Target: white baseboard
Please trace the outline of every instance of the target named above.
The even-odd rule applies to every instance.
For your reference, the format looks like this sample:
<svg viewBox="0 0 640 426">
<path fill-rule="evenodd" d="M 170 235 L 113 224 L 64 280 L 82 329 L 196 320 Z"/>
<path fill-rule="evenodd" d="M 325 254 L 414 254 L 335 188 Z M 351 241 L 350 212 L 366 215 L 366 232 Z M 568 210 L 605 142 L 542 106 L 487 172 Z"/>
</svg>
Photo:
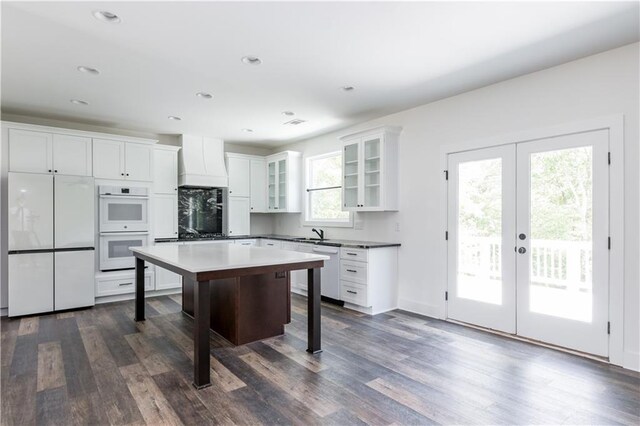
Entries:
<svg viewBox="0 0 640 426">
<path fill-rule="evenodd" d="M 444 319 L 444 314 L 439 306 L 418 302 L 413 300 L 405 299 L 399 299 L 399 309 L 400 309 L 434 318 L 440 319 Z"/>
<path fill-rule="evenodd" d="M 0 316 L 5 317 L 3 316 L 8 316 L 8 308 L 0 308 Z"/>
<path fill-rule="evenodd" d="M 624 368 L 636 371 L 640 371 L 640 352 L 625 351 L 624 354 L 623 364 L 623 368 Z"/>
<path fill-rule="evenodd" d="M 96 305 L 100 304 L 117 302 L 120 301 L 132 300 L 136 297 L 134 293 L 129 293 L 125 294 L 109 296 L 97 297 L 95 301 Z M 153 291 L 145 292 L 145 298 L 160 296 L 175 294 L 180 294 L 183 290 L 180 288 L 176 288 L 174 289 L 170 289 L 157 291 Z"/>
</svg>

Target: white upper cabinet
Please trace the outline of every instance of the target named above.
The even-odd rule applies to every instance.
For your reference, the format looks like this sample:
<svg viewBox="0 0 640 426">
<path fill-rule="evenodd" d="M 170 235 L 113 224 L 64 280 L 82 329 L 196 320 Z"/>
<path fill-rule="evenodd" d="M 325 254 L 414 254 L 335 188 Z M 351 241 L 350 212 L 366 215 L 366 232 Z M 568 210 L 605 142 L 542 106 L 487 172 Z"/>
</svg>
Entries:
<svg viewBox="0 0 640 426">
<path fill-rule="evenodd" d="M 91 138 L 79 136 L 53 134 L 53 165 L 55 173 L 64 175 L 85 176 L 92 176 L 92 142 Z"/>
<path fill-rule="evenodd" d="M 251 192 L 250 181 L 250 174 L 251 176 L 250 167 L 251 161 L 249 158 L 228 153 L 226 156 L 227 158 L 227 164 L 229 179 L 229 196 L 238 197 L 249 197 Z"/>
<path fill-rule="evenodd" d="M 229 197 L 228 202 L 228 211 L 227 215 L 228 219 L 228 234 L 231 236 L 246 235 L 250 235 L 250 198 L 246 197 Z"/>
<path fill-rule="evenodd" d="M 51 173 L 80 176 L 92 176 L 92 142 L 90 137 L 75 136 L 17 129 L 9 129 L 9 170 L 13 172 L 44 173 Z"/>
<path fill-rule="evenodd" d="M 53 152 L 52 134 L 48 133 L 14 129 L 9 129 L 9 171 L 14 172 L 43 173 L 53 173 Z"/>
<path fill-rule="evenodd" d="M 178 153 L 179 147 L 167 146 L 162 146 L 156 145 L 154 151 L 154 158 L 153 165 L 154 171 L 153 175 L 154 189 L 154 193 L 161 194 L 177 194 L 178 184 Z"/>
<path fill-rule="evenodd" d="M 258 159 L 250 159 L 250 211 L 253 213 L 267 212 L 266 203 L 266 161 L 262 158 Z"/>
<path fill-rule="evenodd" d="M 343 210 L 350 211 L 394 211 L 398 209 L 398 138 L 401 128 L 386 126 L 342 137 L 343 144 Z"/>
<path fill-rule="evenodd" d="M 152 181 L 153 179 L 152 167 L 153 163 L 153 146 L 143 144 L 125 143 L 125 175 L 127 180 L 146 181 Z"/>
<path fill-rule="evenodd" d="M 148 144 L 132 143 L 114 140 L 100 139 L 93 139 L 93 173 L 96 178 L 109 179 L 120 179 L 140 181 L 152 181 L 153 177 L 152 171 L 153 159 L 153 146 Z"/>
<path fill-rule="evenodd" d="M 301 156 L 300 152 L 286 151 L 281 153 L 275 154 L 266 158 L 267 166 L 267 211 L 272 212 L 301 212 Z"/>
<path fill-rule="evenodd" d="M 93 139 L 93 169 L 94 177 L 108 179 L 125 179 L 124 165 L 125 161 L 125 154 L 124 143 L 120 141 L 111 140 Z"/>
<path fill-rule="evenodd" d="M 155 238 L 178 238 L 178 199 L 176 194 L 154 194 L 153 199 L 153 203 L 154 203 L 152 215 L 153 221 L 153 234 Z"/>
</svg>

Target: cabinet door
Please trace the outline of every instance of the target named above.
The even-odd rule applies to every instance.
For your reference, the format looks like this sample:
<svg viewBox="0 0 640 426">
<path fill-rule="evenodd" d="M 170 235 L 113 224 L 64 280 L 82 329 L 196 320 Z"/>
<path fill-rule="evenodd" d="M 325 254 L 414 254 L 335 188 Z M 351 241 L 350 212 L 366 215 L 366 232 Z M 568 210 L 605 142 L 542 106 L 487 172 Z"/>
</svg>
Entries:
<svg viewBox="0 0 640 426">
<path fill-rule="evenodd" d="M 264 160 L 250 160 L 250 178 L 251 182 L 250 187 L 250 212 L 262 212 L 266 211 L 266 185 L 265 181 L 266 177 L 266 164 Z"/>
<path fill-rule="evenodd" d="M 180 275 L 165 269 L 155 266 L 155 290 L 160 290 L 178 288 L 182 286 L 182 278 Z"/>
<path fill-rule="evenodd" d="M 52 135 L 48 133 L 30 131 L 13 129 L 9 129 L 9 171 L 14 172 L 43 173 L 52 173 L 53 169 L 52 156 Z"/>
<path fill-rule="evenodd" d="M 53 311 L 54 293 L 53 281 L 54 275 L 53 252 L 46 253 L 14 254 L 8 256 L 8 316 L 25 315 Z"/>
<path fill-rule="evenodd" d="M 229 157 L 228 160 L 229 186 L 229 195 L 236 197 L 250 197 L 250 160 L 246 158 L 241 158 Z"/>
<path fill-rule="evenodd" d="M 230 236 L 243 235 L 248 235 L 250 232 L 250 197 L 229 197 L 228 214 L 228 231 Z"/>
<path fill-rule="evenodd" d="M 360 145 L 358 141 L 344 145 L 343 160 L 343 206 L 345 210 L 353 210 L 360 207 L 359 194 L 358 188 L 360 184 L 360 171 L 359 151 Z"/>
<path fill-rule="evenodd" d="M 268 162 L 267 171 L 267 184 L 268 206 L 268 211 L 274 211 L 278 208 L 277 199 L 277 161 Z"/>
<path fill-rule="evenodd" d="M 67 135 L 53 134 L 53 168 L 55 173 L 64 175 L 85 176 L 92 176 L 92 143 L 91 138 Z"/>
<path fill-rule="evenodd" d="M 154 159 L 153 164 L 154 176 L 153 180 L 155 193 L 172 194 L 177 194 L 177 154 L 176 152 L 159 149 L 154 149 Z"/>
<path fill-rule="evenodd" d="M 278 161 L 278 172 L 277 176 L 278 190 L 278 204 L 277 206 L 278 210 L 285 211 L 287 210 L 287 206 L 288 198 L 287 200 L 288 180 L 288 164 L 287 159 L 282 159 Z"/>
<path fill-rule="evenodd" d="M 368 208 L 379 208 L 381 205 L 381 179 L 382 159 L 381 155 L 382 149 L 382 135 L 375 136 L 363 139 L 362 144 L 362 159 L 361 192 L 362 196 L 361 207 Z"/>
<path fill-rule="evenodd" d="M 69 176 L 58 175 L 54 177 L 54 198 L 55 248 L 72 248 L 95 247 L 95 186 L 93 177 Z"/>
<path fill-rule="evenodd" d="M 95 286 L 94 282 L 95 272 L 94 268 L 95 262 L 95 250 L 84 250 L 82 251 L 75 251 L 59 252 L 55 253 L 55 290 L 54 305 L 56 310 L 70 309 L 95 305 Z"/>
<path fill-rule="evenodd" d="M 124 179 L 124 160 L 125 152 L 124 143 L 120 141 L 97 139 L 93 139 L 93 173 L 95 178 L 112 179 Z"/>
<path fill-rule="evenodd" d="M 178 234 L 178 226 L 177 209 L 178 211 L 177 195 L 173 194 L 157 194 L 154 196 L 153 221 L 153 231 L 156 238 L 176 238 Z"/>
<path fill-rule="evenodd" d="M 153 157 L 153 146 L 133 143 L 127 143 L 125 146 L 125 174 L 127 180 L 144 181 L 152 181 L 153 177 L 152 171 Z"/>
</svg>

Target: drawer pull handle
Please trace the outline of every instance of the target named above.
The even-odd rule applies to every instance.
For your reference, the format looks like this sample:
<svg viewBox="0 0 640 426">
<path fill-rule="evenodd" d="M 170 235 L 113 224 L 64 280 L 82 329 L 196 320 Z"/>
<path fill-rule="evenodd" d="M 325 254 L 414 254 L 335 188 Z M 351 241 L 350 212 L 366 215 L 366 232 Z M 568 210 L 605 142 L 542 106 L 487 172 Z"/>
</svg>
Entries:
<svg viewBox="0 0 640 426">
<path fill-rule="evenodd" d="M 128 283 L 120 283 L 119 286 L 125 286 L 132 285 L 134 284 L 130 282 Z"/>
<path fill-rule="evenodd" d="M 356 291 L 348 290 L 347 289 L 347 293 L 356 294 L 358 293 Z"/>
<path fill-rule="evenodd" d="M 347 269 L 345 270 L 348 272 L 357 273 L 357 270 Z"/>
<path fill-rule="evenodd" d="M 357 253 L 354 253 L 348 252 L 345 254 L 353 256 L 357 256 Z"/>
</svg>

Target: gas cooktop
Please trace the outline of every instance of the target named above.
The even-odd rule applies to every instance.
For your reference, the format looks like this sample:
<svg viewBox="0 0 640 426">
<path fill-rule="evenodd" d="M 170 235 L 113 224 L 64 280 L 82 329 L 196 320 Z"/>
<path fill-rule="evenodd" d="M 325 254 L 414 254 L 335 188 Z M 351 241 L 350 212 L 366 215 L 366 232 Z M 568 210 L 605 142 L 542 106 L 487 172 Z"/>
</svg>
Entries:
<svg viewBox="0 0 640 426">
<path fill-rule="evenodd" d="M 179 235 L 179 239 L 182 240 L 208 239 L 220 238 L 225 237 L 225 235 L 221 233 L 180 233 Z"/>
</svg>

